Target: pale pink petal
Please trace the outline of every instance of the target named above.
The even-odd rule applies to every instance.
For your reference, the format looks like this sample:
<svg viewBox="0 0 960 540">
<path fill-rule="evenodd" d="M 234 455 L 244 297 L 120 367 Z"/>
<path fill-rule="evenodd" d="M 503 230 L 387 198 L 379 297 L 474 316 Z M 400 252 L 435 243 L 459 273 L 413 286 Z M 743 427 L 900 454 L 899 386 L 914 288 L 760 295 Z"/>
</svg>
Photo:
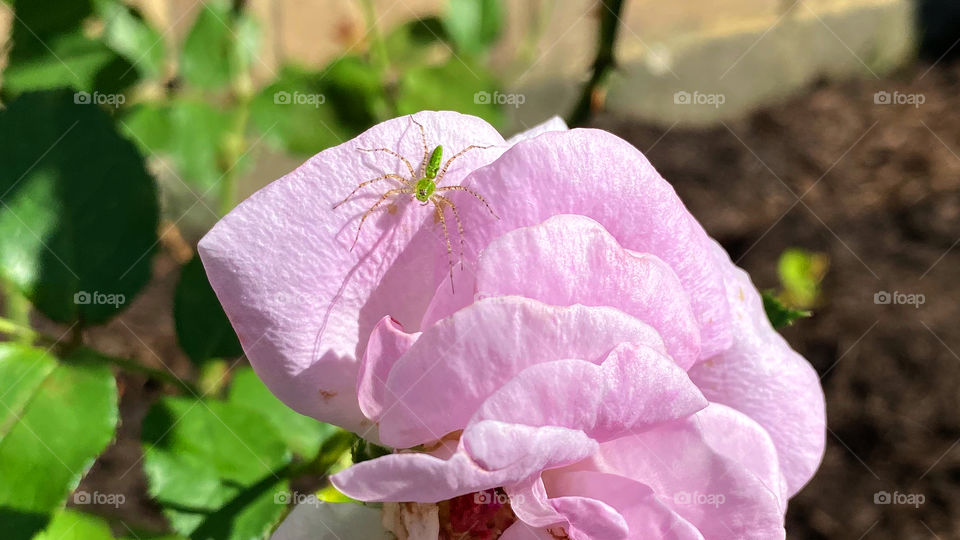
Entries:
<svg viewBox="0 0 960 540">
<path fill-rule="evenodd" d="M 686 421 L 676 421 L 637 435 L 621 438 L 601 445 L 599 453 L 592 458 L 592 466 L 585 462 L 573 467 L 620 475 L 650 486 L 666 506 L 695 526 L 707 538 L 721 540 L 747 539 L 768 540 L 785 537 L 783 526 L 783 510 L 779 495 L 766 484 L 767 479 L 759 477 L 753 472 L 758 469 L 767 470 L 768 466 L 748 466 L 723 454 L 731 447 L 723 444 L 719 450 L 710 445 L 714 436 L 705 434 L 701 426 L 721 414 L 740 415 L 735 410 L 716 405 L 712 405 Z M 771 451 L 759 448 L 747 459 L 770 459 Z M 746 439 L 761 440 L 748 435 Z M 711 411 L 715 406 L 721 411 Z"/>
<path fill-rule="evenodd" d="M 557 512 L 555 508 L 549 504 L 546 489 L 541 476 L 514 484 L 509 484 L 502 487 L 510 500 L 512 509 L 518 518 L 533 527 L 544 528 L 555 526 L 564 522 L 563 516 Z"/>
<path fill-rule="evenodd" d="M 654 255 L 666 262 L 675 271 L 688 294 L 701 329 L 701 357 L 710 356 L 726 348 L 730 342 L 729 313 L 722 280 L 710 251 L 710 241 L 703 229 L 683 205 L 671 186 L 661 177 L 641 153 L 625 141 L 607 132 L 589 129 L 548 132 L 516 144 L 494 162 L 473 172 L 463 183 L 484 195 L 502 219 L 486 227 L 467 227 L 466 234 L 470 262 L 475 261 L 478 250 L 503 233 L 521 227 L 535 225 L 557 214 L 579 214 L 592 218 L 610 232 L 623 248 Z M 471 202 L 469 194 L 458 194 L 457 201 L 465 221 L 477 222 L 486 211 L 482 206 Z"/>
<path fill-rule="evenodd" d="M 695 527 L 665 505 L 658 499 L 650 487 L 622 476 L 586 471 L 558 471 L 550 471 L 545 477 L 548 491 L 555 508 L 577 527 L 576 522 L 581 516 L 564 512 L 562 508 L 555 503 L 557 497 L 569 499 L 579 498 L 599 500 L 615 510 L 628 527 L 630 538 L 656 540 L 703 540 L 703 537 Z"/>
<path fill-rule="evenodd" d="M 625 519 L 616 510 L 605 503 L 596 499 L 581 497 L 566 497 L 551 498 L 549 502 L 559 514 L 563 515 L 566 519 L 564 530 L 572 540 L 618 540 L 627 539 L 629 532 L 629 527 Z"/>
<path fill-rule="evenodd" d="M 653 255 L 635 253 L 625 249 L 597 222 L 587 217 L 574 215 L 557 215 L 535 226 L 515 229 L 494 240 L 480 255 L 475 286 L 480 297 L 510 295 L 524 296 L 555 305 L 578 304 L 615 307 L 648 323 L 660 333 L 671 357 L 683 368 L 688 369 L 698 358 L 700 346 L 699 328 L 687 294 L 675 273 L 668 265 Z"/>
<path fill-rule="evenodd" d="M 791 348 L 769 323 L 759 294 L 746 273 L 733 265 L 726 253 L 718 245 L 714 245 L 714 251 L 724 275 L 735 331 L 735 341 L 731 349 L 695 366 L 689 374 L 710 401 L 722 403 L 745 413 L 755 420 L 769 432 L 778 451 L 781 468 L 786 478 L 790 497 L 799 491 L 812 476 L 820 464 L 825 446 L 826 424 L 824 395 L 816 372 L 808 362 Z"/>
<path fill-rule="evenodd" d="M 600 442 L 648 429 L 658 424 L 690 415 L 707 406 L 707 402 L 683 370 L 667 357 L 644 345 L 621 344 L 599 365 L 583 360 L 560 360 L 538 364 L 526 368 L 487 399 L 471 419 L 471 423 L 492 420 L 535 426 L 557 426 L 580 430 Z"/>
<path fill-rule="evenodd" d="M 517 521 L 512 525 L 502 534 L 498 540 L 557 540 L 557 537 L 551 534 L 547 529 L 530 526 L 522 521 Z"/>
<path fill-rule="evenodd" d="M 486 398 L 526 367 L 539 363 L 562 359 L 578 359 L 599 363 L 617 345 L 624 342 L 642 343 L 663 352 L 663 344 L 656 332 L 642 322 L 613 308 L 576 306 L 558 307 L 519 297 L 497 297 L 482 300 L 427 328 L 406 354 L 396 362 L 388 377 L 385 407 L 380 424 L 380 437 L 384 443 L 396 448 L 405 448 L 439 439 L 448 433 L 462 428 Z"/>
<path fill-rule="evenodd" d="M 405 353 L 416 340 L 421 333 L 406 334 L 397 322 L 387 315 L 375 326 L 370 336 L 358 373 L 357 392 L 360 407 L 365 416 L 374 422 L 378 421 L 383 410 L 384 396 L 387 378 L 393 362 Z"/>
<path fill-rule="evenodd" d="M 596 452 L 597 444 L 581 432 L 557 427 L 537 428 L 491 421 L 486 421 L 474 425 L 464 432 L 460 448 L 447 460 L 424 453 L 398 453 L 359 463 L 331 477 L 331 481 L 338 490 L 358 500 L 376 501 L 436 502 L 469 493 L 524 481 L 539 475 L 542 470 L 578 462 Z"/>
<path fill-rule="evenodd" d="M 506 142 L 509 145 L 513 145 L 521 141 L 533 138 L 547 132 L 556 131 L 565 131 L 569 129 L 565 121 L 558 116 L 555 116 L 531 128 L 517 134 L 509 138 Z"/>
<path fill-rule="evenodd" d="M 422 159 L 423 147 L 418 129 L 407 116 L 381 123 L 352 140 L 319 153 L 293 172 L 257 192 L 222 219 L 200 242 L 199 250 L 212 285 L 234 327 L 255 370 L 276 395 L 299 412 L 358 431 L 369 423 L 362 415 L 356 399 L 356 374 L 370 330 L 387 314 L 415 332 L 431 297 L 448 274 L 447 254 L 431 210 L 403 199 L 396 212 L 381 212 L 367 221 L 355 249 L 350 250 L 361 215 L 393 181 L 377 183 L 335 211 L 333 205 L 348 195 L 359 182 L 388 173 L 410 174 L 398 159 L 383 152 L 363 153 L 358 148 L 387 147 L 405 155 L 416 167 Z M 449 153 L 470 145 L 501 145 L 504 141 L 493 128 L 478 118 L 447 112 L 423 112 L 416 117 L 425 126 L 428 144 L 443 144 Z M 466 153 L 453 164 L 443 183 L 458 184 L 466 173 L 496 158 L 503 146 Z M 465 223 L 476 231 L 495 218 L 473 216 Z"/>
<path fill-rule="evenodd" d="M 377 540 L 388 540 L 395 537 L 382 527 L 380 517 L 381 513 L 380 509 L 353 503 L 328 503 L 316 500 L 297 505 L 279 526 L 272 536 L 270 540 L 346 540 L 350 539 Z"/>
<path fill-rule="evenodd" d="M 778 452 L 768 432 L 758 423 L 746 415 L 718 403 L 714 403 L 697 415 L 696 420 L 704 439 L 710 447 L 720 454 L 745 466 L 771 491 L 777 495 L 782 511 L 786 512 L 788 497 L 786 479 L 781 468 Z"/>
</svg>

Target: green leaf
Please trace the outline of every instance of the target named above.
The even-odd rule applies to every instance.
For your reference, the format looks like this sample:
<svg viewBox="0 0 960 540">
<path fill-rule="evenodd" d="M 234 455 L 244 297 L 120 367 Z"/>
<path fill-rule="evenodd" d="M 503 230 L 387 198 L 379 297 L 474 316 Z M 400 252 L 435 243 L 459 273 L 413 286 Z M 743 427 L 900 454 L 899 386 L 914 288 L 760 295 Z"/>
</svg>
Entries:
<svg viewBox="0 0 960 540">
<path fill-rule="evenodd" d="M 30 90 L 49 89 L 68 86 L 88 92 L 97 92 L 114 96 L 137 81 L 138 74 L 129 62 L 117 54 L 101 41 L 86 37 L 81 23 L 93 13 L 90 0 L 68 0 L 56 2 L 55 6 L 33 0 L 17 0 L 14 4 L 15 17 L 11 31 L 12 46 L 3 78 L 3 90 L 6 95 L 14 96 Z"/>
<path fill-rule="evenodd" d="M 427 18 L 414 20 L 397 26 L 385 36 L 385 46 L 390 55 L 390 62 L 393 67 L 401 69 L 406 69 L 415 65 L 425 63 L 429 54 L 433 53 L 437 47 L 443 47 L 442 42 L 449 41 L 446 31 L 441 20 L 435 17 L 427 17 Z"/>
<path fill-rule="evenodd" d="M 792 325 L 797 319 L 810 317 L 813 314 L 809 311 L 799 310 L 789 307 L 779 300 L 772 291 L 765 291 L 762 293 L 763 305 L 768 318 L 775 329 L 780 329 L 784 327 Z"/>
<path fill-rule="evenodd" d="M 499 0 L 451 0 L 446 16 L 442 19 L 445 30 L 459 50 L 471 54 L 479 54 L 488 49 L 500 35 L 504 17 L 502 6 Z"/>
<path fill-rule="evenodd" d="M 378 76 L 372 67 L 355 57 L 347 57 L 338 60 L 319 73 L 290 66 L 284 67 L 276 80 L 257 95 L 251 105 L 251 121 L 272 146 L 297 154 L 311 155 L 325 148 L 340 144 L 376 123 L 377 111 L 384 108 L 385 98 Z"/>
<path fill-rule="evenodd" d="M 791 248 L 782 253 L 778 262 L 778 275 L 784 290 L 784 299 L 791 305 L 802 308 L 810 308 L 817 304 L 820 294 L 820 286 L 828 266 L 828 259 L 825 254 L 809 252 L 801 249 Z"/>
<path fill-rule="evenodd" d="M 168 105 L 143 104 L 135 108 L 123 120 L 122 125 L 129 138 L 139 146 L 144 155 L 169 157 L 178 177 L 185 183 L 198 189 L 198 195 L 213 191 L 214 186 L 223 178 L 225 170 L 239 165 L 224 163 L 224 149 L 234 121 L 235 110 L 224 111 L 202 101 L 187 98 L 174 101 Z"/>
<path fill-rule="evenodd" d="M 274 396 L 251 368 L 244 368 L 236 372 L 229 394 L 228 401 L 237 405 L 257 411 L 268 419 L 292 451 L 305 461 L 309 461 L 316 457 L 322 446 L 330 437 L 339 432 L 339 428 L 300 414 L 287 406 Z"/>
<path fill-rule="evenodd" d="M 65 509 L 56 513 L 46 530 L 36 536 L 32 540 L 113 540 L 114 538 L 108 523 L 101 518 L 71 510 Z"/>
<path fill-rule="evenodd" d="M 135 146 L 118 134 L 110 117 L 97 106 L 75 104 L 72 91 L 60 90 L 25 94 L 14 101 L 0 115 L 0 272 L 24 293 L 42 313 L 57 322 L 103 323 L 129 304 L 151 276 L 151 257 L 157 241 L 158 208 L 156 186 Z"/>
<path fill-rule="evenodd" d="M 285 512 L 285 494 L 289 487 L 284 476 L 291 454 L 268 420 L 255 411 L 226 402 L 172 397 L 163 399 L 152 408 L 143 422 L 142 437 L 145 470 L 150 494 L 160 505 L 175 531 L 193 538 L 244 539 L 265 537 Z"/>
<path fill-rule="evenodd" d="M 158 78 L 163 72 L 166 53 L 163 37 L 157 30 L 151 27 L 136 8 L 115 0 L 96 0 L 96 12 L 105 23 L 102 38 L 105 44 L 132 64 L 144 78 Z"/>
<path fill-rule="evenodd" d="M 490 96 L 500 86 L 488 71 L 476 64 L 466 64 L 465 60 L 455 57 L 440 66 L 417 66 L 405 71 L 400 82 L 397 99 L 398 114 L 411 114 L 423 110 L 451 110 L 480 117 L 495 126 L 503 125 L 504 114 L 499 105 L 490 102 Z"/>
<path fill-rule="evenodd" d="M 198 364 L 210 359 L 240 356 L 243 352 L 239 341 L 208 280 L 199 256 L 194 256 L 182 269 L 174 297 L 174 318 L 178 341 L 181 347 L 194 362 Z"/>
<path fill-rule="evenodd" d="M 116 384 L 111 371 L 90 352 L 78 353 L 61 363 L 44 350 L 8 343 L 0 343 L 0 483 L 0 515 L 3 519 L 5 538 L 28 539 L 46 526 L 48 514 L 61 505 L 113 437 L 118 417 Z"/>
<path fill-rule="evenodd" d="M 234 12 L 229 2 L 225 0 L 212 0 L 204 3 L 185 41 L 181 57 L 181 70 L 186 82 L 199 88 L 210 89 L 219 89 L 229 84 L 242 74 L 246 73 L 256 55 L 256 50 L 259 39 L 259 30 L 253 20 Z"/>
</svg>

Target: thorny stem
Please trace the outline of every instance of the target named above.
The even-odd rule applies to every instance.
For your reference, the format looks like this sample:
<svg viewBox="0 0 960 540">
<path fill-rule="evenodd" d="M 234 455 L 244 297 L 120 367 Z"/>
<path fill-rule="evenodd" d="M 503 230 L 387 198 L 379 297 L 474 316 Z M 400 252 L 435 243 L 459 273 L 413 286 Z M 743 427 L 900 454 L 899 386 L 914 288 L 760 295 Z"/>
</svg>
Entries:
<svg viewBox="0 0 960 540">
<path fill-rule="evenodd" d="M 602 107 L 605 88 L 610 73 L 616 66 L 616 60 L 614 56 L 614 49 L 620 24 L 624 0 L 602 0 L 600 4 L 601 14 L 598 49 L 592 68 L 592 74 L 584 88 L 579 101 L 571 113 L 567 123 L 571 126 L 580 126 L 586 122 Z"/>
</svg>

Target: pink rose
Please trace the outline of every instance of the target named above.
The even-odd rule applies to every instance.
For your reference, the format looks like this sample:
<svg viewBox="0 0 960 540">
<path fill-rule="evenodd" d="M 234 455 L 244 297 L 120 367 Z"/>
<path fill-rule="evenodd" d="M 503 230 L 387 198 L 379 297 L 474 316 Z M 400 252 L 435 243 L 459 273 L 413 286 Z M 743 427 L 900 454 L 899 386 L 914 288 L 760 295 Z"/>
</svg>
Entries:
<svg viewBox="0 0 960 540">
<path fill-rule="evenodd" d="M 603 540 L 625 538 L 782 538 L 786 501 L 808 481 L 818 466 L 824 449 L 825 405 L 817 374 L 769 325 L 757 289 L 690 215 L 673 190 L 634 147 L 607 132 L 587 129 L 568 130 L 556 120 L 506 142 L 483 120 L 448 112 L 416 114 L 430 145 L 442 144 L 448 153 L 471 145 L 492 146 L 467 152 L 457 159 L 439 185 L 464 185 L 483 195 L 500 219 L 467 192 L 448 192 L 464 225 L 462 270 L 457 264 L 451 288 L 447 247 L 433 211 L 406 197 L 368 219 L 351 251 L 360 216 L 388 189 L 386 181 L 368 186 L 336 211 L 332 208 L 362 181 L 390 173 L 409 175 L 401 160 L 385 152 L 360 152 L 360 148 L 388 147 L 418 166 L 424 154 L 419 129 L 408 117 L 381 123 L 348 143 L 321 152 L 292 173 L 262 189 L 223 219 L 199 244 L 208 275 L 256 371 L 278 397 L 303 414 L 343 426 L 372 441 L 406 450 L 356 465 L 332 477 L 335 487 L 358 500 L 386 502 L 382 510 L 360 506 L 322 505 L 296 509 L 278 531 L 277 537 L 390 538 L 377 524 L 359 536 L 354 526 L 370 527 L 373 513 L 399 538 L 563 538 Z M 458 256 L 460 237 L 451 226 L 451 245 Z"/>
</svg>

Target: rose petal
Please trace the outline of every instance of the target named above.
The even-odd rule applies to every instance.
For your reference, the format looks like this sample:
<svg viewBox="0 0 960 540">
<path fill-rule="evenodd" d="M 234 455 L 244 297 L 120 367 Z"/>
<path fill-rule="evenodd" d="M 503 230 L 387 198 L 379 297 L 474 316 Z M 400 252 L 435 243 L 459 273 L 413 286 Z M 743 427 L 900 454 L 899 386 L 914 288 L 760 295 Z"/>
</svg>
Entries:
<svg viewBox="0 0 960 540">
<path fill-rule="evenodd" d="M 707 406 L 707 402 L 683 370 L 667 357 L 643 345 L 623 344 L 613 350 L 600 365 L 581 360 L 561 360 L 533 365 L 525 369 L 487 399 L 473 417 L 471 423 L 493 420 L 539 427 L 556 426 L 580 430 L 595 440 L 601 442 L 648 429 L 658 424 L 690 415 Z"/>
<path fill-rule="evenodd" d="M 439 439 L 448 433 L 463 428 L 485 399 L 527 366 L 559 359 L 580 359 L 598 363 L 617 345 L 624 342 L 642 343 L 663 352 L 662 340 L 648 325 L 613 308 L 576 306 L 558 307 L 519 297 L 497 297 L 480 301 L 427 329 L 405 355 L 397 360 L 387 379 L 386 407 L 381 417 L 380 436 L 384 443 L 396 448 L 405 448 Z"/>
<path fill-rule="evenodd" d="M 731 446 L 726 444 L 719 449 L 713 447 L 713 434 L 705 434 L 702 425 L 714 421 L 718 416 L 743 414 L 721 405 L 712 404 L 686 421 L 675 421 L 643 433 L 604 443 L 590 465 L 586 462 L 575 467 L 623 476 L 650 486 L 665 505 L 695 526 L 707 538 L 722 540 L 784 538 L 783 509 L 778 493 L 765 483 L 768 479 L 758 477 L 753 471 L 759 469 L 766 470 L 776 465 L 749 466 L 724 454 Z M 744 459 L 770 459 L 776 451 L 759 449 Z M 758 442 L 759 438 L 748 433 L 744 438 Z M 725 426 L 735 426 L 736 422 L 725 422 Z"/>
<path fill-rule="evenodd" d="M 517 143 L 494 162 L 473 172 L 463 183 L 484 195 L 502 219 L 485 227 L 467 227 L 466 234 L 470 262 L 475 262 L 478 250 L 503 233 L 521 227 L 535 225 L 556 214 L 580 214 L 596 220 L 626 249 L 654 255 L 666 262 L 675 271 L 688 294 L 701 329 L 701 357 L 711 356 L 730 345 L 729 311 L 721 277 L 709 249 L 710 241 L 703 229 L 683 205 L 672 188 L 656 171 L 641 153 L 625 141 L 604 131 L 588 129 L 549 132 Z M 463 204 L 461 211 L 464 221 L 476 221 L 486 210 L 479 204 Z M 457 201 L 468 201 L 469 194 L 459 194 Z"/>
<path fill-rule="evenodd" d="M 384 396 L 386 389 L 386 380 L 395 360 L 406 353 L 421 333 L 406 334 L 397 322 L 387 315 L 375 326 L 370 336 L 358 374 L 357 393 L 360 407 L 365 416 L 374 422 L 378 421 L 383 410 Z"/>
<path fill-rule="evenodd" d="M 557 115 L 548 120 L 533 127 L 527 130 L 517 134 L 507 140 L 507 144 L 511 146 L 519 142 L 533 138 L 547 132 L 556 131 L 566 131 L 569 129 L 565 121 Z"/>
<path fill-rule="evenodd" d="M 710 401 L 724 404 L 743 412 L 755 420 L 769 432 L 777 449 L 781 469 L 786 477 L 789 497 L 799 491 L 813 475 L 821 462 L 825 446 L 826 422 L 824 394 L 816 372 L 804 358 L 794 351 L 772 327 L 767 319 L 760 296 L 746 272 L 736 267 L 719 245 L 714 245 L 714 252 L 722 265 L 736 336 L 734 344 L 729 350 L 695 366 L 689 374 Z"/>
<path fill-rule="evenodd" d="M 693 364 L 699 355 L 700 341 L 699 329 L 687 294 L 673 270 L 665 263 L 653 255 L 639 254 L 623 249 L 601 225 L 588 217 L 573 215 L 557 215 L 535 226 L 515 229 L 494 240 L 480 255 L 475 286 L 479 296 L 519 295 L 554 305 L 578 304 L 615 307 L 649 324 L 659 332 L 671 357 L 686 370 Z"/>
<path fill-rule="evenodd" d="M 695 527 L 665 505 L 657 498 L 652 489 L 648 486 L 621 476 L 585 471 L 559 471 L 550 471 L 545 477 L 547 489 L 554 507 L 577 528 L 583 528 L 577 522 L 584 517 L 580 515 L 567 513 L 564 508 L 556 505 L 556 498 L 598 500 L 612 508 L 627 526 L 630 538 L 684 540 L 703 540 L 703 537 Z"/>
<path fill-rule="evenodd" d="M 367 221 L 354 250 L 350 250 L 361 215 L 393 181 L 372 185 L 335 211 L 333 205 L 348 195 L 359 182 L 387 173 L 410 174 L 399 160 L 383 152 L 363 153 L 358 148 L 387 147 L 409 157 L 415 168 L 423 158 L 423 148 L 418 127 L 405 117 L 381 123 L 354 139 L 316 155 L 298 169 L 254 194 L 221 220 L 200 242 L 199 250 L 212 285 L 234 327 L 256 372 L 279 398 L 302 413 L 358 431 L 369 423 L 362 416 L 355 394 L 357 370 L 370 330 L 384 315 L 390 315 L 406 327 L 416 331 L 430 297 L 447 275 L 447 254 L 433 220 L 433 211 L 405 199 L 398 201 L 398 213 L 382 212 Z M 478 118 L 447 112 L 423 112 L 415 117 L 425 126 L 428 142 L 454 150 L 471 145 L 501 145 L 504 141 L 493 128 Z M 444 179 L 444 184 L 456 184 L 469 171 L 492 160 L 504 149 L 500 147 L 469 152 L 457 160 Z M 493 221 L 489 216 L 476 224 Z"/>
<path fill-rule="evenodd" d="M 596 452 L 597 444 L 581 432 L 557 427 L 537 428 L 492 421 L 485 421 L 474 425 L 464 432 L 460 447 L 452 457 L 443 459 L 424 453 L 398 453 L 359 463 L 331 477 L 332 484 L 344 494 L 362 501 L 389 501 L 436 502 L 469 493 L 520 482 L 540 474 L 542 470 L 574 463 Z"/>
</svg>

